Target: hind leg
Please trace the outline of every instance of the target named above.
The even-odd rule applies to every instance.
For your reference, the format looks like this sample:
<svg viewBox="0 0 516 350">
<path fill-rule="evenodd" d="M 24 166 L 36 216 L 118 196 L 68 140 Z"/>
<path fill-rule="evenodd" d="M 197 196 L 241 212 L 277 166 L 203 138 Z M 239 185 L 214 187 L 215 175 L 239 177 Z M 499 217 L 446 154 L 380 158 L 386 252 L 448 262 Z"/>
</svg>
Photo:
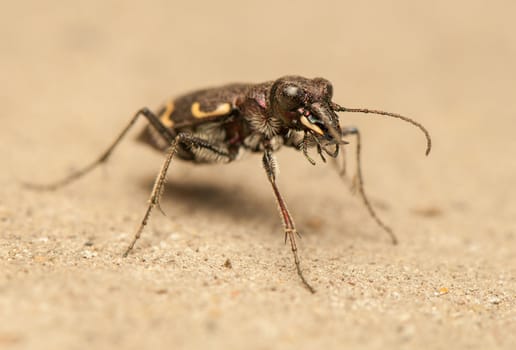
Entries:
<svg viewBox="0 0 516 350">
<path fill-rule="evenodd" d="M 129 123 L 110 146 L 103 152 L 99 158 L 88 165 L 78 170 L 73 172 L 64 178 L 53 183 L 47 184 L 37 184 L 25 183 L 24 185 L 30 188 L 40 190 L 55 190 L 60 188 L 81 178 L 108 160 L 114 150 L 119 144 L 133 126 L 140 116 L 144 116 L 148 121 L 170 144 L 173 142 L 174 138 L 170 130 L 164 126 L 156 115 L 147 108 L 145 107 L 141 109 L 134 115 Z"/>
</svg>

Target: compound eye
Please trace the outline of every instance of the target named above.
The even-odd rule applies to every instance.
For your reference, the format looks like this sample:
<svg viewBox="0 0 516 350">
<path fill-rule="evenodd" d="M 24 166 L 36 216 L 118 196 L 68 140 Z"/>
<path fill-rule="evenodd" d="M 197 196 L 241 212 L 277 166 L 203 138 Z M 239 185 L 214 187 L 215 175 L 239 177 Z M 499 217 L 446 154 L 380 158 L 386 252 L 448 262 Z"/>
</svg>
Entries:
<svg viewBox="0 0 516 350">
<path fill-rule="evenodd" d="M 329 82 L 326 86 L 326 93 L 330 100 L 333 96 L 333 87 Z"/>
<path fill-rule="evenodd" d="M 294 110 L 298 108 L 302 107 L 302 92 L 300 88 L 296 86 L 292 85 L 287 85 L 282 89 L 282 93 L 280 95 L 280 101 L 281 107 L 285 110 Z"/>
<path fill-rule="evenodd" d="M 290 86 L 286 86 L 284 90 L 286 96 L 291 97 L 289 98 L 294 98 L 300 95 L 300 89 L 296 86 L 288 85 Z"/>
<path fill-rule="evenodd" d="M 333 87 L 331 83 L 327 80 L 322 78 L 315 78 L 314 81 L 320 88 L 322 93 L 323 97 L 329 100 L 331 100 L 333 96 Z"/>
</svg>

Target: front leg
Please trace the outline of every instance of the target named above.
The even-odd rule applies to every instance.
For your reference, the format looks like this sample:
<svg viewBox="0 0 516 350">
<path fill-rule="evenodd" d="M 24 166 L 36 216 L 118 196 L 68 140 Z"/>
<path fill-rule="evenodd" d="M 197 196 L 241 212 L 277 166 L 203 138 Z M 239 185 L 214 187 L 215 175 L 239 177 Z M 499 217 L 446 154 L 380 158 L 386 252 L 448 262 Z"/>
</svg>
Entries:
<svg viewBox="0 0 516 350">
<path fill-rule="evenodd" d="M 303 274 L 300 265 L 295 236 L 298 234 L 295 228 L 294 222 L 280 193 L 276 184 L 276 162 L 270 149 L 266 148 L 263 155 L 263 163 L 268 179 L 272 186 L 273 190 L 278 206 L 281 218 L 282 218 L 285 234 L 285 244 L 288 237 L 290 242 L 297 272 L 302 282 L 310 292 L 315 293 L 315 289 L 308 283 Z"/>
<path fill-rule="evenodd" d="M 355 127 L 346 127 L 342 129 L 342 136 L 352 135 L 356 137 L 356 174 L 354 178 L 354 184 L 357 188 L 360 195 L 370 215 L 376 222 L 390 237 L 391 241 L 394 245 L 398 244 L 398 240 L 392 229 L 384 223 L 376 213 L 367 196 L 364 189 L 364 182 L 362 174 L 361 165 L 361 136 L 359 130 Z"/>
</svg>

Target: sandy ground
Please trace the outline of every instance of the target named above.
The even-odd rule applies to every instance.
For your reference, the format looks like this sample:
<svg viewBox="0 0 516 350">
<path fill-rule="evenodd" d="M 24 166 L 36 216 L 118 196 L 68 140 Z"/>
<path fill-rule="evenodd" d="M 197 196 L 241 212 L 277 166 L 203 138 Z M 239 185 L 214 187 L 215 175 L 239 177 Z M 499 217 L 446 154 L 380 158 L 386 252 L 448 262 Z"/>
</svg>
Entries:
<svg viewBox="0 0 516 350">
<path fill-rule="evenodd" d="M 0 349 L 140 349 L 145 348 L 202 349 L 344 349 L 516 349 L 516 160 L 515 154 L 516 8 L 514 1 L 440 1 L 416 3 L 408 0 L 389 2 L 324 1 L 268 2 L 214 1 L 206 4 L 165 1 L 144 2 L 128 1 L 113 2 L 27 1 L 3 6 L 0 16 L 0 106 Z M 314 296 L 306 291 L 296 276 L 289 247 L 284 245 L 280 220 L 258 155 L 234 164 L 196 167 L 183 163 L 174 163 L 163 205 L 169 216 L 155 215 L 132 255 L 124 260 L 121 256 L 140 218 L 163 156 L 132 140 L 126 141 L 106 167 L 57 192 L 39 193 L 22 188 L 19 181 L 49 182 L 96 158 L 140 106 L 157 107 L 167 98 L 192 89 L 236 81 L 260 82 L 291 74 L 326 77 L 335 84 L 335 101 L 349 107 L 381 108 L 413 116 L 431 131 L 435 146 L 430 157 L 424 157 L 424 140 L 416 129 L 396 120 L 343 114 L 342 124 L 360 126 L 364 142 L 363 164 L 367 189 L 380 214 L 396 231 L 402 243 L 395 248 L 369 217 L 359 199 L 351 194 L 330 165 L 312 166 L 297 152 L 284 149 L 277 155 L 281 169 L 279 184 L 303 235 L 300 252 L 305 273 L 318 291 Z"/>
</svg>

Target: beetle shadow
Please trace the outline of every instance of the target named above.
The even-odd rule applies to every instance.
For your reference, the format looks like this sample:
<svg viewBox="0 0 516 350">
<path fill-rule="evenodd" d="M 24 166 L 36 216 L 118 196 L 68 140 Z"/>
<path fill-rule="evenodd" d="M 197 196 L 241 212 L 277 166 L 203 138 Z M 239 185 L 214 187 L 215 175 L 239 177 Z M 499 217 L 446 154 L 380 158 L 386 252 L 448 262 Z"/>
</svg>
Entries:
<svg viewBox="0 0 516 350">
<path fill-rule="evenodd" d="M 277 218 L 277 225 L 281 224 L 280 218 L 276 210 L 272 193 L 270 194 L 271 198 L 257 195 L 243 186 L 237 186 L 233 185 L 201 182 L 197 180 L 174 179 L 166 182 L 165 190 L 161 199 L 161 205 L 163 210 L 172 217 L 194 212 L 209 220 L 219 215 L 224 215 L 236 223 L 250 225 L 268 223 L 274 224 Z M 140 186 L 150 194 L 155 178 L 153 177 L 145 177 L 140 182 Z"/>
</svg>

